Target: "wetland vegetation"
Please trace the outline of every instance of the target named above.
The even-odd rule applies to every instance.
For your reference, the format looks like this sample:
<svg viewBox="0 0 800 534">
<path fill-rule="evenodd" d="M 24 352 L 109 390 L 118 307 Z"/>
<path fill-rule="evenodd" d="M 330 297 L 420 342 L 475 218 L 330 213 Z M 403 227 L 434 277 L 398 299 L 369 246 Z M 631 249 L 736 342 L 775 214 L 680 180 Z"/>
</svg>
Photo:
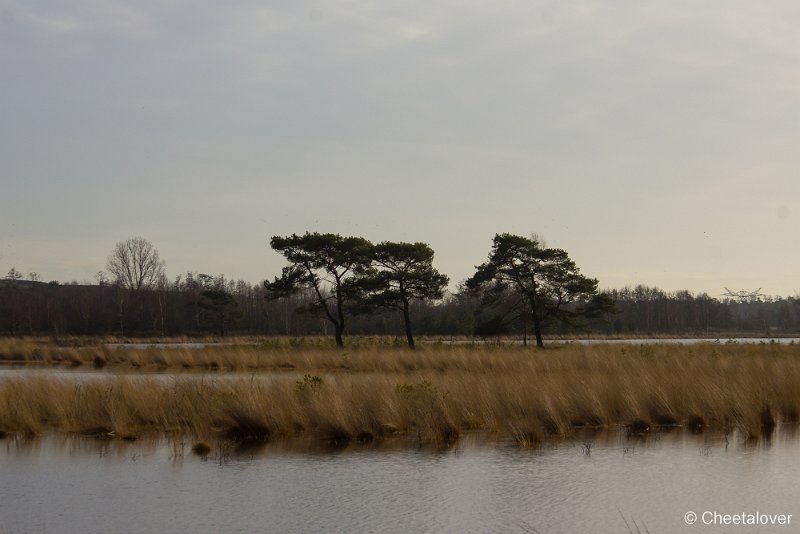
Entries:
<svg viewBox="0 0 800 534">
<path fill-rule="evenodd" d="M 332 444 L 411 438 L 414 442 L 451 442 L 470 432 L 511 439 L 525 446 L 591 429 L 620 428 L 633 435 L 680 426 L 696 431 L 738 432 L 753 439 L 769 436 L 778 424 L 798 421 L 800 410 L 800 362 L 797 345 L 567 345 L 540 350 L 510 345 L 476 345 L 420 344 L 416 352 L 401 348 L 404 344 L 372 339 L 355 340 L 346 351 L 338 350 L 329 341 L 284 339 L 193 348 L 111 348 L 76 339 L 73 347 L 60 347 L 32 339 L 0 341 L 0 359 L 27 367 L 102 367 L 98 380 L 72 380 L 68 372 L 39 376 L 35 373 L 0 376 L 0 432 L 35 435 L 62 432 L 131 439 L 154 434 L 176 434 L 202 440 L 263 441 L 280 437 L 313 437 Z M 153 377 L 144 371 L 164 371 Z"/>
</svg>

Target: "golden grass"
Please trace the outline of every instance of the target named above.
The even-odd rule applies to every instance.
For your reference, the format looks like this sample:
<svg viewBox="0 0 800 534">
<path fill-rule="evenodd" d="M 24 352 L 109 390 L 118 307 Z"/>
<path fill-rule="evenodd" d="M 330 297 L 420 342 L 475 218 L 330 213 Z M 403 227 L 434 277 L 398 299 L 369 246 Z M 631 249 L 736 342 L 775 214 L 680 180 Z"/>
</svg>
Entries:
<svg viewBox="0 0 800 534">
<path fill-rule="evenodd" d="M 754 438 L 771 432 L 777 422 L 797 422 L 800 412 L 800 347 L 775 345 L 626 346 L 622 345 L 565 346 L 542 351 L 513 347 L 427 345 L 416 351 L 365 343 L 342 352 L 325 346 L 296 347 L 288 342 L 270 345 L 239 345 L 193 350 L 176 349 L 138 350 L 81 349 L 74 354 L 87 365 L 100 355 L 113 367 L 129 368 L 220 369 L 215 373 L 199 372 L 152 377 L 139 374 L 96 378 L 82 382 L 49 377 L 0 378 L 0 433 L 42 433 L 49 430 L 130 438 L 150 433 L 180 433 L 203 439 L 221 436 L 238 441 L 310 434 L 336 444 L 356 440 L 366 441 L 398 435 L 412 436 L 421 441 L 451 441 L 465 431 L 480 431 L 526 444 L 534 444 L 549 436 L 570 436 L 577 428 L 622 426 L 632 433 L 643 433 L 659 426 L 683 425 L 697 431 L 709 426 L 725 432 L 735 428 Z M 225 370 L 254 370 L 248 377 L 226 374 Z"/>
</svg>

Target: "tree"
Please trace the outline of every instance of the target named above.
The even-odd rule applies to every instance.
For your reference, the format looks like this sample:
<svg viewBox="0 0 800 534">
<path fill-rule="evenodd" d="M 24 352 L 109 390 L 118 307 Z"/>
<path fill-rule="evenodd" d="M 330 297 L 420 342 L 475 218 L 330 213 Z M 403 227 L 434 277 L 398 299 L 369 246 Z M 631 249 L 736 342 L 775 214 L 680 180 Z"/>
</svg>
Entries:
<svg viewBox="0 0 800 534">
<path fill-rule="evenodd" d="M 134 237 L 117 243 L 108 259 L 106 268 L 113 276 L 118 284 L 125 288 L 136 291 L 153 287 L 165 274 L 165 262 L 159 258 L 159 254 L 150 241 L 140 237 Z"/>
<path fill-rule="evenodd" d="M 360 237 L 343 237 L 339 234 L 306 232 L 302 237 L 295 234 L 288 237 L 272 236 L 270 243 L 272 248 L 283 255 L 289 263 L 282 271 L 281 278 L 276 277 L 273 282 L 265 281 L 264 286 L 267 291 L 267 298 L 283 298 L 308 288 L 313 292 L 313 301 L 303 309 L 310 311 L 321 311 L 334 327 L 337 347 L 343 347 L 343 336 L 346 324 L 346 306 L 358 300 L 360 290 L 358 280 L 369 268 L 369 241 Z"/>
<path fill-rule="evenodd" d="M 5 323 L 9 334 L 14 337 L 20 318 L 21 312 L 20 293 L 21 289 L 19 283 L 22 278 L 22 273 L 13 267 L 7 273 L 6 278 L 2 284 L 5 294 L 0 301 L 0 315 Z"/>
<path fill-rule="evenodd" d="M 486 293 L 510 291 L 520 296 L 527 309 L 527 317 L 531 318 L 538 348 L 543 346 L 542 329 L 550 320 L 571 324 L 574 319 L 584 316 L 596 316 L 611 309 L 613 304 L 607 296 L 597 293 L 598 280 L 581 275 L 579 269 L 564 250 L 544 247 L 537 238 L 527 238 L 506 233 L 496 235 L 487 262 L 477 267 L 477 272 L 465 284 L 472 292 Z"/>
<path fill-rule="evenodd" d="M 368 306 L 394 309 L 402 312 L 407 342 L 410 348 L 414 349 L 415 345 L 412 333 L 410 315 L 410 304 L 412 300 L 440 300 L 449 281 L 447 276 L 439 273 L 432 265 L 434 253 L 430 246 L 424 243 L 405 243 L 383 242 L 372 247 L 369 253 L 374 269 L 367 273 L 362 283 L 367 295 L 365 302 Z"/>
<path fill-rule="evenodd" d="M 231 318 L 235 317 L 238 311 L 238 304 L 233 295 L 224 289 L 219 288 L 205 290 L 200 294 L 199 307 L 208 312 L 211 316 L 218 330 L 221 337 L 225 337 L 226 328 Z"/>
</svg>

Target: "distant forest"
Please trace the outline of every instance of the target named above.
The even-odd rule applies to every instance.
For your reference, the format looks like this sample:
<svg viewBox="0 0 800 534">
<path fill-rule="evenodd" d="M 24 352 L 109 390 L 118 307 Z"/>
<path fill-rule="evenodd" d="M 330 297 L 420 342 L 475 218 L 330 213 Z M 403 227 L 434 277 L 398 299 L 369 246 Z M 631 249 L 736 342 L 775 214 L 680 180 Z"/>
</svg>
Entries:
<svg viewBox="0 0 800 534">
<path fill-rule="evenodd" d="M 91 285 L 23 280 L 19 275 L 0 280 L 0 333 L 7 335 L 89 335 L 156 336 L 256 335 L 312 336 L 333 334 L 330 322 L 318 314 L 301 310 L 314 303 L 315 297 L 310 289 L 279 299 L 267 299 L 265 286 L 203 274 L 188 273 L 172 281 L 139 290 L 104 281 Z M 614 303 L 616 310 L 598 317 L 584 319 L 578 324 L 553 323 L 545 326 L 545 334 L 551 336 L 616 335 L 637 336 L 660 335 L 709 335 L 732 333 L 772 336 L 800 333 L 800 298 L 766 297 L 754 299 L 720 299 L 687 291 L 666 292 L 656 287 L 639 286 L 604 291 Z M 482 306 L 480 298 L 463 288 L 437 302 L 418 300 L 412 302 L 411 318 L 416 335 L 434 337 L 467 336 L 521 336 L 527 327 L 515 314 L 504 314 L 502 300 L 490 308 Z M 347 335 L 404 336 L 403 317 L 391 311 L 372 310 L 353 314 L 347 326 Z"/>
<path fill-rule="evenodd" d="M 537 235 L 496 234 L 486 261 L 452 293 L 446 290 L 450 278 L 433 268 L 434 251 L 427 243 L 371 242 L 361 237 L 308 231 L 304 235 L 273 236 L 269 244 L 288 261 L 279 275 L 259 285 L 191 271 L 170 281 L 158 252 L 149 240 L 137 236 L 117 243 L 108 259 L 106 270 L 97 273 L 97 284 L 42 282 L 36 272 L 24 276 L 13 267 L 0 283 L 0 333 L 7 335 L 107 335 L 138 337 L 256 335 L 308 336 L 333 335 L 339 348 L 344 346 L 344 335 L 403 336 L 413 350 L 414 336 L 499 338 L 519 336 L 526 345 L 531 336 L 543 348 L 543 336 L 650 336 L 657 335 L 708 336 L 730 333 L 771 336 L 800 332 L 800 299 L 774 298 L 745 293 L 721 300 L 687 291 L 668 292 L 648 286 L 598 291 L 598 280 L 583 275 L 564 249 L 549 248 Z"/>
</svg>

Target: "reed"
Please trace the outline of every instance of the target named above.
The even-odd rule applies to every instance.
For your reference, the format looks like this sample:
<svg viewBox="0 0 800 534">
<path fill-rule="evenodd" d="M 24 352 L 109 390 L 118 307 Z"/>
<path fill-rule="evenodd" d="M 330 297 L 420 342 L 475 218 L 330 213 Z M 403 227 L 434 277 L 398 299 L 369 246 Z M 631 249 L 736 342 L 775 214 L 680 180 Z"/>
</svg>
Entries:
<svg viewBox="0 0 800 534">
<path fill-rule="evenodd" d="M 643 434 L 658 428 L 682 425 L 696 432 L 709 428 L 727 431 L 735 428 L 754 438 L 770 434 L 778 423 L 797 422 L 800 409 L 800 347 L 773 345 L 624 346 L 620 345 L 566 346 L 543 351 L 512 347 L 427 345 L 416 351 L 367 344 L 344 352 L 324 347 L 286 345 L 239 345 L 193 350 L 178 349 L 123 351 L 104 349 L 105 372 L 112 367 L 218 369 L 214 372 L 182 372 L 156 378 L 142 373 L 104 376 L 79 383 L 67 378 L 0 378 L 0 432 L 38 434 L 50 430 L 133 439 L 148 433 L 178 433 L 204 439 L 222 437 L 236 441 L 259 441 L 281 436 L 313 435 L 334 444 L 404 435 L 423 441 L 451 442 L 464 432 L 479 431 L 530 445 L 552 436 L 570 436 L 579 428 L 624 426 L 630 434 Z M 248 375 L 224 373 L 228 370 L 251 370 Z"/>
</svg>

